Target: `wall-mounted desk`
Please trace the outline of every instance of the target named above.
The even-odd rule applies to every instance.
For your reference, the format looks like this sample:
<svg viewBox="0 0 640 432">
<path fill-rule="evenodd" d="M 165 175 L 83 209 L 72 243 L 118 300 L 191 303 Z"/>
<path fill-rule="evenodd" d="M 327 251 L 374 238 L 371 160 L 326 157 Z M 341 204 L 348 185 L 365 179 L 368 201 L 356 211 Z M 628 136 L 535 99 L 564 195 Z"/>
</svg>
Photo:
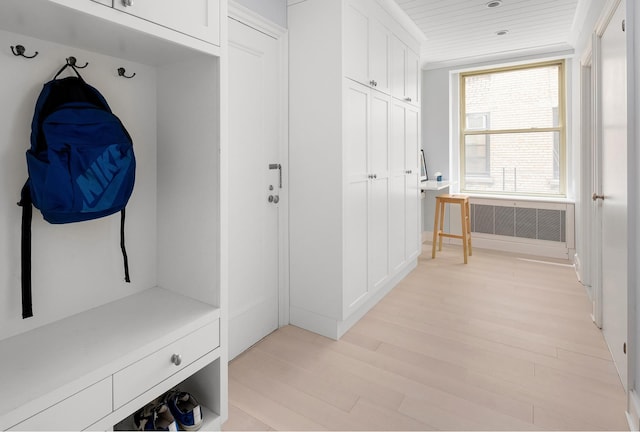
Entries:
<svg viewBox="0 0 640 432">
<path fill-rule="evenodd" d="M 445 189 L 449 187 L 451 183 L 451 182 L 447 180 L 439 181 L 440 182 L 433 180 L 426 180 L 428 181 L 424 181 L 420 182 L 420 187 L 421 191 L 437 191 Z"/>
</svg>

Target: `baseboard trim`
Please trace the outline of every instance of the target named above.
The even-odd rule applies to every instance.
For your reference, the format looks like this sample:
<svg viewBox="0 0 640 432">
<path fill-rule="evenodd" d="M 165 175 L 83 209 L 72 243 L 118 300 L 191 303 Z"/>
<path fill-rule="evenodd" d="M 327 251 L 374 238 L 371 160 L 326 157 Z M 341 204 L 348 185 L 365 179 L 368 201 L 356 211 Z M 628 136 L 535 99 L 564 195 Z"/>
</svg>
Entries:
<svg viewBox="0 0 640 432">
<path fill-rule="evenodd" d="M 337 330 L 338 339 L 342 336 L 384 297 L 402 280 L 412 271 L 417 267 L 417 259 L 409 262 L 400 272 L 395 275 L 382 286 L 366 301 L 354 312 L 345 320 L 338 322 L 338 332 Z"/>
<path fill-rule="evenodd" d="M 580 258 L 576 252 L 573 259 L 576 275 L 579 281 L 584 284 L 584 281 L 582 275 L 582 266 Z"/>
<path fill-rule="evenodd" d="M 290 308 L 290 324 L 335 340 L 339 339 L 356 323 L 384 297 L 403 279 L 412 271 L 417 267 L 417 257 L 409 262 L 357 308 L 353 313 L 343 320 L 339 320 L 321 315 L 314 312 L 292 306 Z"/>
<path fill-rule="evenodd" d="M 321 335 L 334 340 L 338 340 L 337 320 L 307 310 L 292 306 L 290 306 L 290 324 L 301 328 Z"/>
<path fill-rule="evenodd" d="M 472 248 L 496 250 L 506 252 L 560 259 L 570 260 L 570 252 L 565 243 L 540 240 L 522 239 L 514 237 L 509 237 L 477 233 L 472 233 Z M 461 240 L 457 239 L 443 238 L 443 244 L 447 244 L 462 245 Z M 433 232 L 423 232 L 423 241 L 430 241 L 433 237 Z"/>
<path fill-rule="evenodd" d="M 628 405 L 628 409 L 626 413 L 627 420 L 631 431 L 640 431 L 640 397 L 634 389 L 629 392 Z"/>
</svg>

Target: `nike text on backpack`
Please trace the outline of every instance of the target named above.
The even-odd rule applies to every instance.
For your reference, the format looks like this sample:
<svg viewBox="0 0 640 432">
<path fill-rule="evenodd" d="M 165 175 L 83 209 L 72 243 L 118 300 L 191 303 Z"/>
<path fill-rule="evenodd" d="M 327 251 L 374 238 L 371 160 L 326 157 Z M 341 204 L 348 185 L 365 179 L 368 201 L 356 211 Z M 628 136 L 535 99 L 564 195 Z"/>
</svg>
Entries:
<svg viewBox="0 0 640 432">
<path fill-rule="evenodd" d="M 112 112 L 103 96 L 96 89 L 85 82 L 73 65 L 67 63 L 43 88 L 37 100 L 31 127 L 31 146 L 26 155 L 29 177 L 22 190 L 19 204 L 22 208 L 22 308 L 23 318 L 33 317 L 31 291 L 31 227 L 32 205 L 40 210 L 45 220 L 53 224 L 63 224 L 94 219 L 121 212 L 121 248 L 124 262 L 125 280 L 129 282 L 128 260 L 124 243 L 125 207 L 133 190 L 136 166 L 131 137 L 121 122 Z M 67 67 L 71 67 L 77 76 L 56 79 Z"/>
</svg>

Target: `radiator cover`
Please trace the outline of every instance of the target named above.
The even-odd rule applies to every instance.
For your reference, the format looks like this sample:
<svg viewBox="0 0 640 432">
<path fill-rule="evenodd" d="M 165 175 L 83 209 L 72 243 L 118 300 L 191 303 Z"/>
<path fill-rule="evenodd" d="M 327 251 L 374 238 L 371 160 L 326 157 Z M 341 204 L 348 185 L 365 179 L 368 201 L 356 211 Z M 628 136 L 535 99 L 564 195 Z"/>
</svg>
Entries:
<svg viewBox="0 0 640 432">
<path fill-rule="evenodd" d="M 538 240 L 543 240 L 563 243 L 567 241 L 566 228 L 566 210 L 499 206 L 495 205 L 475 204 L 471 203 L 471 228 L 472 232 Z"/>
</svg>

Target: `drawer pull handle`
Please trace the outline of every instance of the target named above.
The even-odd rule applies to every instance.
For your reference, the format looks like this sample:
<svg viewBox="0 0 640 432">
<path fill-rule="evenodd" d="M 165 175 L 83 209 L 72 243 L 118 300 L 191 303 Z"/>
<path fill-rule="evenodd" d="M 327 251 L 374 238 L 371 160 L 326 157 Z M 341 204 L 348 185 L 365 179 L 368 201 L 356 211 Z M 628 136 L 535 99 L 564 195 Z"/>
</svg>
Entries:
<svg viewBox="0 0 640 432">
<path fill-rule="evenodd" d="M 173 354 L 171 358 L 171 361 L 174 365 L 178 366 L 182 363 L 182 359 L 181 355 L 177 354 Z"/>
</svg>

